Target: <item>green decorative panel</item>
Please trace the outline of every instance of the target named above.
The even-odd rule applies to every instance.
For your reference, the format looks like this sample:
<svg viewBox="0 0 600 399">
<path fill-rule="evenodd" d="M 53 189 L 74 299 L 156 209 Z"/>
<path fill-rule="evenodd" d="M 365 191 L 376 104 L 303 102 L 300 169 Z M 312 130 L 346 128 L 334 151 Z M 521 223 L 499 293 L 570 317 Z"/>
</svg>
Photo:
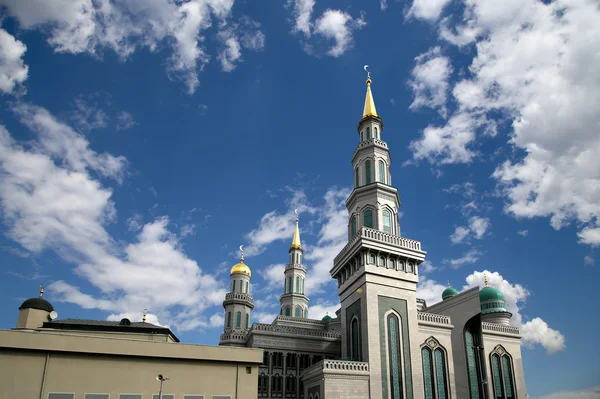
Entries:
<svg viewBox="0 0 600 399">
<path fill-rule="evenodd" d="M 399 337 L 400 333 L 399 328 L 399 318 L 393 314 L 388 315 L 388 324 L 389 344 L 388 344 L 391 368 L 390 379 L 391 383 L 392 399 L 402 399 L 403 395 L 402 394 L 401 388 L 400 361 L 399 356 L 400 352 Z"/>
<path fill-rule="evenodd" d="M 246 314 L 245 321 L 245 328 L 248 329 L 249 327 L 249 314 Z"/>
<path fill-rule="evenodd" d="M 363 215 L 364 221 L 364 226 L 369 228 L 373 228 L 373 212 L 371 209 L 367 209 L 364 213 L 364 217 Z"/>
<path fill-rule="evenodd" d="M 444 354 L 442 350 L 438 348 L 434 352 L 435 365 L 436 375 L 436 383 L 438 395 L 438 399 L 445 399 L 448 397 L 447 392 L 446 368 L 445 365 L 445 358 Z"/>
<path fill-rule="evenodd" d="M 389 233 L 391 233 L 391 224 L 392 219 L 391 212 L 388 210 L 383 210 L 382 214 L 383 218 L 383 231 Z"/>
<path fill-rule="evenodd" d="M 365 163 L 365 184 L 370 184 L 371 182 L 371 161 L 369 160 L 368 159 Z"/>
<path fill-rule="evenodd" d="M 358 299 L 346 308 L 346 329 L 345 329 L 347 336 L 346 356 L 351 358 L 352 354 L 352 331 L 351 324 L 354 317 L 356 317 L 359 321 L 359 326 L 362 321 L 361 314 L 361 301 L 362 300 Z M 361 339 L 360 328 L 358 334 L 359 346 L 359 350 L 361 346 Z M 359 354 L 359 359 L 362 359 L 362 354 Z"/>
<path fill-rule="evenodd" d="M 231 326 L 232 317 L 232 313 L 230 312 L 228 312 L 227 317 L 227 327 L 230 328 Z"/>
<path fill-rule="evenodd" d="M 386 345 L 387 336 L 386 335 L 386 313 L 393 309 L 400 317 L 399 331 L 401 331 L 400 339 L 403 347 L 402 362 L 404 366 L 404 370 L 400 370 L 404 377 L 403 379 L 407 399 L 413 399 L 412 372 L 412 368 L 410 354 L 410 333 L 408 325 L 408 313 L 406 300 L 382 296 L 378 296 L 378 303 L 379 328 L 380 342 L 381 364 L 382 376 L 389 375 L 388 366 L 388 356 Z M 389 398 L 390 387 L 388 387 L 387 379 L 382 377 L 382 394 L 383 398 Z"/>
<path fill-rule="evenodd" d="M 295 317 L 299 318 L 302 317 L 302 309 L 300 307 L 296 307 L 295 312 Z"/>
<path fill-rule="evenodd" d="M 380 160 L 378 163 L 379 167 L 378 181 L 382 183 L 385 183 L 385 166 L 384 162 Z"/>
<path fill-rule="evenodd" d="M 236 314 L 236 328 L 241 328 L 241 312 L 238 311 Z"/>
<path fill-rule="evenodd" d="M 512 368 L 510 364 L 509 365 L 510 359 L 505 355 L 503 356 L 502 357 L 502 367 L 503 371 L 504 383 L 506 394 L 507 397 L 513 397 L 512 377 L 511 374 Z"/>
<path fill-rule="evenodd" d="M 465 331 L 465 339 L 467 355 L 467 363 L 469 380 L 470 390 L 470 395 L 471 399 L 480 399 L 478 380 L 476 359 L 475 355 L 475 351 L 473 347 L 474 343 L 473 334 L 469 331 Z"/>
<path fill-rule="evenodd" d="M 368 127 L 366 128 L 367 136 L 367 140 L 370 140 L 371 139 L 371 135 L 370 128 Z"/>
<path fill-rule="evenodd" d="M 287 316 L 291 316 L 291 311 L 289 306 L 288 305 L 285 309 L 285 315 Z"/>
<path fill-rule="evenodd" d="M 434 399 L 433 379 L 431 363 L 431 353 L 429 349 L 425 347 L 421 349 L 422 354 L 423 376 L 424 381 L 425 399 Z"/>
<path fill-rule="evenodd" d="M 359 339 L 360 335 L 358 319 L 354 318 L 351 323 L 351 359 L 355 361 L 361 361 L 360 350 L 360 343 Z"/>
<path fill-rule="evenodd" d="M 502 383 L 500 373 L 500 363 L 498 355 L 494 354 L 491 358 L 492 378 L 493 380 L 494 394 L 496 398 L 503 398 L 502 391 Z"/>
<path fill-rule="evenodd" d="M 299 276 L 296 276 L 296 284 L 295 291 L 296 293 L 300 293 L 300 280 Z"/>
</svg>

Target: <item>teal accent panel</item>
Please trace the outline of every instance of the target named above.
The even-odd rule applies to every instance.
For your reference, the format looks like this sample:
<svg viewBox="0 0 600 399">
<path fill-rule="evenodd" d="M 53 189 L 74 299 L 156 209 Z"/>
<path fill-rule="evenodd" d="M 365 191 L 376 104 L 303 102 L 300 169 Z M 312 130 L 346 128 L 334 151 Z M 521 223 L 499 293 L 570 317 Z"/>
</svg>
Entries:
<svg viewBox="0 0 600 399">
<path fill-rule="evenodd" d="M 436 375 L 436 383 L 438 395 L 438 399 L 447 399 L 447 386 L 446 375 L 445 358 L 444 354 L 442 350 L 438 348 L 434 352 L 435 365 Z"/>
<path fill-rule="evenodd" d="M 371 139 L 371 135 L 370 128 L 368 127 L 366 128 L 367 136 L 367 140 L 370 140 Z"/>
<path fill-rule="evenodd" d="M 236 314 L 236 328 L 241 328 L 241 312 L 238 311 Z"/>
<path fill-rule="evenodd" d="M 369 184 L 372 182 L 371 177 L 371 162 L 372 161 L 369 160 L 365 161 L 365 184 Z"/>
<path fill-rule="evenodd" d="M 300 277 L 298 276 L 296 276 L 296 284 L 295 291 L 296 293 L 300 293 Z"/>
<path fill-rule="evenodd" d="M 364 221 L 364 226 L 369 228 L 373 228 L 373 212 L 371 209 L 367 209 L 364 213 L 364 217 L 363 215 Z"/>
<path fill-rule="evenodd" d="M 360 338 L 359 324 L 357 319 L 353 319 L 351 323 L 351 359 L 358 362 L 361 357 L 360 354 L 360 347 L 359 336 Z"/>
<path fill-rule="evenodd" d="M 358 188 L 359 186 L 359 170 L 357 167 L 355 170 L 355 188 Z"/>
<path fill-rule="evenodd" d="M 352 342 L 351 329 L 351 325 L 352 319 L 356 316 L 359 321 L 359 329 L 358 333 L 359 349 L 360 350 L 362 346 L 361 343 L 360 325 L 363 321 L 361 317 L 361 300 L 359 299 L 346 308 L 346 326 L 345 330 L 347 335 L 347 357 L 350 357 L 352 352 L 351 348 Z M 357 359 L 362 360 L 362 351 Z"/>
<path fill-rule="evenodd" d="M 498 355 L 494 354 L 491 358 L 492 375 L 493 381 L 494 390 L 494 394 L 496 398 L 503 398 L 502 391 L 502 383 L 500 375 L 500 363 Z"/>
<path fill-rule="evenodd" d="M 480 399 L 478 380 L 476 360 L 475 355 L 475 351 L 473 347 L 474 343 L 473 336 L 470 331 L 465 331 L 465 339 L 467 355 L 467 363 L 469 380 L 470 390 L 470 395 L 471 399 Z"/>
<path fill-rule="evenodd" d="M 413 399 L 412 372 L 410 345 L 410 333 L 408 325 L 408 313 L 406 300 L 382 296 L 378 296 L 378 303 L 379 327 L 380 342 L 381 364 L 382 376 L 388 376 L 386 343 L 387 337 L 385 333 L 386 329 L 385 323 L 388 323 L 384 315 L 390 310 L 394 310 L 400 317 L 402 336 L 402 345 L 404 349 L 403 357 L 404 369 L 404 384 L 406 388 L 407 399 Z M 389 389 L 386 378 L 382 378 L 382 390 L 383 398 L 389 398 Z"/>
<path fill-rule="evenodd" d="M 425 347 L 421 349 L 422 355 L 423 375 L 424 383 L 425 399 L 434 399 L 433 377 L 432 373 L 431 360 L 431 352 L 429 348 Z"/>
<path fill-rule="evenodd" d="M 231 312 L 228 312 L 227 317 L 227 328 L 230 328 L 231 326 L 231 322 L 232 316 Z"/>
<path fill-rule="evenodd" d="M 390 210 L 384 209 L 382 213 L 383 219 L 383 231 L 389 233 L 391 233 L 391 222 L 392 218 Z"/>
<path fill-rule="evenodd" d="M 385 183 L 385 166 L 384 162 L 380 160 L 378 164 L 379 166 L 379 172 L 378 181 L 382 183 Z"/>
<path fill-rule="evenodd" d="M 399 354 L 400 350 L 399 343 L 399 320 L 397 316 L 391 313 L 388 317 L 389 345 L 389 353 L 391 366 L 392 370 L 390 378 L 391 382 L 392 394 L 392 399 L 402 399 L 403 396 L 402 391 L 402 386 L 400 378 Z"/>
<path fill-rule="evenodd" d="M 291 311 L 289 306 L 286 306 L 285 311 L 285 315 L 287 316 L 291 316 Z"/>
<path fill-rule="evenodd" d="M 249 314 L 246 314 L 245 323 L 245 328 L 248 329 L 249 327 Z"/>
<path fill-rule="evenodd" d="M 503 357 L 502 355 L 502 366 L 503 370 L 504 384 L 507 398 L 508 397 L 513 397 L 512 378 L 511 374 L 512 368 L 509 364 L 510 358 L 509 360 L 508 356 L 504 355 Z"/>
<path fill-rule="evenodd" d="M 296 307 L 295 312 L 295 317 L 299 318 L 302 317 L 302 309 L 300 307 Z"/>
</svg>

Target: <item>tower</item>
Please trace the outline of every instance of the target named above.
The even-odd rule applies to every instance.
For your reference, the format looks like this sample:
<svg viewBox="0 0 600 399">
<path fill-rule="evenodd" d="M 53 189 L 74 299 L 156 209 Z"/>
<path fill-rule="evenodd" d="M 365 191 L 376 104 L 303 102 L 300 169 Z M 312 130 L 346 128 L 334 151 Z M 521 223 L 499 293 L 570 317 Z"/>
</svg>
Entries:
<svg viewBox="0 0 600 399">
<path fill-rule="evenodd" d="M 296 224 L 291 246 L 289 250 L 289 262 L 284 271 L 285 278 L 284 283 L 284 293 L 280 296 L 281 315 L 303 318 L 308 318 L 308 304 L 309 300 L 304 291 L 305 285 L 306 271 L 302 263 L 302 255 L 303 251 L 301 246 L 300 237 L 298 215 L 296 210 Z"/>
<path fill-rule="evenodd" d="M 346 201 L 348 213 L 348 243 L 335 258 L 330 274 L 337 281 L 341 307 L 342 339 L 342 358 L 369 362 L 371 398 L 421 397 L 423 390 L 419 341 L 415 339 L 411 340 L 409 333 L 418 331 L 416 289 L 418 278 L 418 265 L 424 261 L 426 252 L 422 251 L 420 242 L 401 237 L 398 219 L 398 211 L 401 204 L 398 191 L 392 184 L 390 169 L 391 159 L 387 144 L 382 138 L 384 124 L 376 109 L 371 89 L 371 79 L 368 73 L 367 84 L 363 114 L 357 126 L 359 141 L 352 158 L 354 189 Z"/>
<path fill-rule="evenodd" d="M 41 328 L 44 323 L 56 318 L 56 313 L 51 303 L 42 298 L 44 290 L 41 284 L 38 297 L 28 299 L 22 303 L 22 304 L 19 308 L 20 311 L 16 327 L 18 329 L 34 329 Z"/>
<path fill-rule="evenodd" d="M 251 275 L 251 269 L 244 263 L 243 246 L 240 246 L 241 254 L 240 262 L 232 267 L 230 273 L 231 284 L 230 285 L 230 292 L 227 293 L 223 304 L 225 311 L 224 332 L 221 336 L 220 345 L 234 345 L 238 344 L 243 346 L 245 339 L 245 333 L 250 327 L 250 320 L 251 312 L 254 306 L 252 297 L 249 294 Z"/>
</svg>

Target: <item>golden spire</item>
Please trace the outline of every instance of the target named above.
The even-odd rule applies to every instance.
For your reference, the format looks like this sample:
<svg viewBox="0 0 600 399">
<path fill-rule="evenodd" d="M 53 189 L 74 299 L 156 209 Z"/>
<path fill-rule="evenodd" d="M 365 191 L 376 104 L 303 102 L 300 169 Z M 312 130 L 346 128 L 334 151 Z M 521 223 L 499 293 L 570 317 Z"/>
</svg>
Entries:
<svg viewBox="0 0 600 399">
<path fill-rule="evenodd" d="M 484 286 L 487 287 L 488 287 L 488 282 L 485 272 L 484 274 Z"/>
<path fill-rule="evenodd" d="M 143 316 L 142 318 L 142 322 L 146 322 L 147 314 L 147 310 L 148 309 L 144 308 Z"/>
<path fill-rule="evenodd" d="M 365 101 L 363 115 L 362 120 L 370 116 L 379 118 L 377 113 L 370 86 L 371 84 L 370 72 L 367 70 L 368 66 L 366 64 L 364 68 L 367 73 L 367 81 L 366 79 L 367 88 Z"/>
<path fill-rule="evenodd" d="M 44 291 L 43 286 L 41 283 L 40 285 L 39 298 L 42 298 Z"/>
<path fill-rule="evenodd" d="M 298 222 L 298 213 L 297 209 L 295 210 L 296 216 L 296 224 L 292 242 L 290 249 L 297 249 L 302 250 L 300 239 L 299 227 Z"/>
</svg>

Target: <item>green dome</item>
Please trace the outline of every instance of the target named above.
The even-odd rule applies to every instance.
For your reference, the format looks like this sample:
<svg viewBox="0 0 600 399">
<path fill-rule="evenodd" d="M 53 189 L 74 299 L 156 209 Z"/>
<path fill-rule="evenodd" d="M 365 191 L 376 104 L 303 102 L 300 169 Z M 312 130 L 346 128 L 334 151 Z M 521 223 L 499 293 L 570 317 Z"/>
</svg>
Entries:
<svg viewBox="0 0 600 399">
<path fill-rule="evenodd" d="M 485 286 L 480 292 L 480 301 L 482 302 L 495 300 L 499 300 L 504 301 L 504 295 L 498 289 L 491 287 Z"/>
<path fill-rule="evenodd" d="M 322 319 L 322 321 L 327 321 L 332 319 L 329 315 L 325 315 Z"/>
<path fill-rule="evenodd" d="M 455 289 L 451 287 L 449 287 L 445 289 L 442 294 L 442 299 L 445 299 L 454 296 L 458 294 L 458 291 Z"/>
</svg>

